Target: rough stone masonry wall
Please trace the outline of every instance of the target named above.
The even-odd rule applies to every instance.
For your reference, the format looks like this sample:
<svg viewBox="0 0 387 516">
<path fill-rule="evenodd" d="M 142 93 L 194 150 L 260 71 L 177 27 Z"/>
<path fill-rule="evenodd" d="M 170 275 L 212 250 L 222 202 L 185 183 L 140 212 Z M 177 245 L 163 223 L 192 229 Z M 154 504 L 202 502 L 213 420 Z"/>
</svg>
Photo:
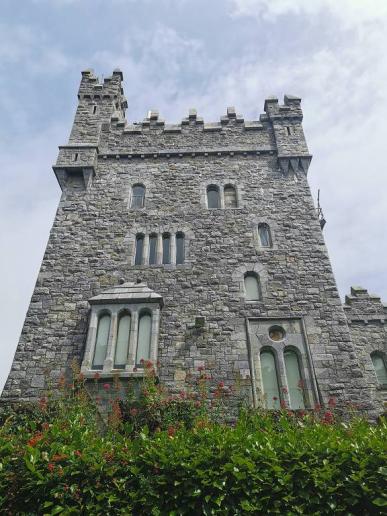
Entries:
<svg viewBox="0 0 387 516">
<path fill-rule="evenodd" d="M 386 406 L 387 400 L 387 393 L 386 386 L 379 385 L 371 359 L 371 354 L 376 351 L 386 359 L 387 357 L 387 307 L 383 305 L 379 296 L 375 295 L 369 294 L 367 290 L 360 287 L 352 287 L 350 295 L 346 296 L 344 308 L 347 318 L 356 353 L 368 385 L 372 393 L 372 397 L 381 409 Z"/>
<path fill-rule="evenodd" d="M 274 98 L 265 103 L 266 111 L 258 121 L 246 122 L 232 110 L 216 124 L 203 124 L 194 111 L 178 126 L 166 126 L 154 112 L 141 125 L 129 126 L 110 98 L 102 98 L 111 108 L 104 107 L 98 123 L 90 126 L 87 116 L 76 117 L 71 144 L 82 150 L 82 144 L 98 143 L 94 179 L 85 185 L 70 157 L 62 153 L 56 166 L 63 169 L 62 195 L 11 371 L 3 393 L 3 399 L 33 400 L 44 392 L 46 374 L 55 379 L 69 367 L 72 359 L 81 361 L 85 345 L 89 312 L 88 299 L 123 279 L 134 282 L 139 277 L 164 298 L 159 339 L 160 380 L 177 389 L 183 386 L 186 374 L 203 364 L 216 381 L 223 380 L 227 384 L 241 383 L 251 396 L 251 384 L 245 373 L 249 368 L 246 341 L 245 318 L 303 316 L 321 400 L 325 402 L 333 395 L 341 402 L 350 401 L 361 404 L 372 413 L 373 408 L 363 373 L 359 366 L 306 179 L 306 171 L 310 160 L 301 126 L 302 115 L 299 99 L 288 97 L 282 108 Z M 186 264 L 181 265 L 133 266 L 134 240 L 137 231 L 158 232 L 184 230 L 188 240 Z M 239 201 L 238 208 L 207 210 L 205 203 L 206 185 L 229 183 L 236 185 Z M 244 271 L 259 269 L 264 297 L 258 302 L 246 302 L 241 287 Z M 129 207 L 130 186 L 140 181 L 147 187 L 145 209 L 136 210 Z M 270 223 L 274 248 L 262 250 L 257 243 L 257 224 L 262 221 Z M 95 83 L 86 72 L 81 85 L 80 103 L 89 105 L 93 99 Z M 206 317 L 203 330 L 193 329 L 196 316 Z M 122 92 L 117 71 L 114 76 L 117 99 Z M 287 126 L 292 126 L 287 144 Z M 92 142 L 83 140 L 89 132 Z M 279 156 L 287 158 L 278 165 Z"/>
</svg>

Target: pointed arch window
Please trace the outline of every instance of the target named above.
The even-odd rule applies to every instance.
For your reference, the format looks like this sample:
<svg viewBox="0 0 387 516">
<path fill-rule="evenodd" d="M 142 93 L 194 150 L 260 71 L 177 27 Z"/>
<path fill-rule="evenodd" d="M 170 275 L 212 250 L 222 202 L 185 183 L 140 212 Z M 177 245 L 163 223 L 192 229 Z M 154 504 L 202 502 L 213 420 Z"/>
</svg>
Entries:
<svg viewBox="0 0 387 516">
<path fill-rule="evenodd" d="M 157 263 L 157 235 L 152 233 L 149 237 L 149 265 L 153 265 Z"/>
<path fill-rule="evenodd" d="M 151 324 L 152 322 L 151 315 L 146 312 L 140 315 L 138 327 L 138 337 L 136 355 L 136 366 L 142 366 L 142 361 L 149 360 L 150 356 L 151 336 Z"/>
<path fill-rule="evenodd" d="M 162 248 L 163 252 L 162 263 L 165 264 L 170 264 L 171 262 L 171 241 L 170 234 L 168 233 L 164 233 L 162 237 Z"/>
<path fill-rule="evenodd" d="M 105 313 L 99 317 L 98 321 L 97 330 L 97 334 L 95 344 L 94 354 L 92 367 L 93 369 L 102 370 L 104 363 L 106 357 L 109 337 L 110 327 L 110 322 L 111 318 L 110 315 Z"/>
<path fill-rule="evenodd" d="M 224 188 L 224 202 L 225 208 L 236 208 L 237 206 L 237 197 L 235 188 L 231 185 L 226 185 Z"/>
<path fill-rule="evenodd" d="M 277 367 L 274 355 L 270 350 L 263 350 L 260 354 L 261 374 L 262 384 L 265 403 L 266 408 L 271 409 L 280 409 L 280 398 Z"/>
<path fill-rule="evenodd" d="M 249 272 L 245 274 L 244 281 L 244 286 L 245 290 L 246 300 L 253 301 L 261 299 L 261 292 L 260 287 L 259 278 L 257 274 L 253 272 Z"/>
<path fill-rule="evenodd" d="M 118 369 L 124 369 L 128 359 L 129 343 L 130 334 L 131 326 L 131 317 L 129 313 L 125 312 L 120 315 L 118 325 L 117 337 L 115 354 L 114 367 Z"/>
<path fill-rule="evenodd" d="M 371 354 L 371 358 L 379 384 L 382 385 L 387 385 L 387 370 L 385 362 L 381 353 L 377 352 L 375 352 Z"/>
<path fill-rule="evenodd" d="M 259 244 L 260 242 L 261 247 L 265 247 L 269 248 L 272 247 L 272 241 L 270 229 L 268 224 L 266 223 L 260 223 L 258 226 Z"/>
<path fill-rule="evenodd" d="M 144 235 L 139 233 L 136 237 L 136 241 L 135 260 L 135 265 L 141 265 L 143 262 L 143 257 L 144 239 Z"/>
<path fill-rule="evenodd" d="M 131 207 L 134 208 L 140 208 L 144 207 L 145 201 L 145 187 L 141 184 L 137 184 L 132 187 L 132 192 Z"/>
<path fill-rule="evenodd" d="M 293 350 L 285 349 L 284 354 L 284 359 L 289 398 L 290 406 L 292 410 L 300 409 L 304 409 L 305 407 L 302 385 L 302 379 L 299 359 L 297 353 Z"/>
<path fill-rule="evenodd" d="M 220 208 L 220 201 L 219 188 L 215 185 L 211 185 L 207 187 L 207 205 L 209 209 L 213 209 Z"/>
<path fill-rule="evenodd" d="M 185 260 L 185 237 L 183 233 L 179 231 L 176 235 L 176 264 L 183 264 Z"/>
</svg>

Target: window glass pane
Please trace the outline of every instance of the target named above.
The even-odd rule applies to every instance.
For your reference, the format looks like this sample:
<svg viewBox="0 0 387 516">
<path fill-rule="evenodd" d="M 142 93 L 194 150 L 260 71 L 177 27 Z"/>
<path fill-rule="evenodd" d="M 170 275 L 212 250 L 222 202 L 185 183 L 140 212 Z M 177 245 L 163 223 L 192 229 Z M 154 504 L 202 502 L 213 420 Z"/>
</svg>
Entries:
<svg viewBox="0 0 387 516">
<path fill-rule="evenodd" d="M 260 294 L 258 280 L 256 276 L 251 274 L 249 274 L 245 276 L 244 282 L 246 295 L 246 299 L 249 300 L 256 300 L 260 299 Z"/>
<path fill-rule="evenodd" d="M 134 185 L 132 191 L 132 207 L 139 208 L 143 207 L 144 206 L 145 188 L 141 185 Z"/>
<path fill-rule="evenodd" d="M 180 233 L 179 232 L 176 236 L 176 264 L 182 264 L 184 263 L 185 247 L 185 242 L 184 235 Z"/>
<path fill-rule="evenodd" d="M 157 239 L 157 235 L 151 235 L 149 238 L 149 264 L 156 264 L 156 259 Z"/>
<path fill-rule="evenodd" d="M 136 358 L 136 365 L 140 365 L 142 360 L 148 360 L 150 356 L 151 329 L 151 316 L 148 314 L 143 314 L 140 318 L 139 322 L 138 333 L 138 338 Z"/>
<path fill-rule="evenodd" d="M 377 377 L 379 383 L 383 385 L 387 384 L 387 372 L 385 364 L 383 359 L 380 355 L 376 355 L 376 354 L 371 356 L 372 361 L 374 366 Z"/>
<path fill-rule="evenodd" d="M 288 391 L 291 409 L 304 409 L 305 407 L 302 389 L 301 375 L 300 370 L 298 358 L 296 352 L 288 350 L 284 352 L 284 358 L 287 382 L 288 386 Z"/>
<path fill-rule="evenodd" d="M 233 208 L 237 207 L 237 201 L 235 188 L 233 186 L 229 185 L 224 188 L 224 197 L 225 207 L 228 208 Z"/>
<path fill-rule="evenodd" d="M 263 351 L 260 355 L 262 381 L 264 398 L 266 408 L 271 409 L 279 409 L 280 407 L 279 387 L 278 384 L 277 373 L 274 355 L 269 351 Z"/>
<path fill-rule="evenodd" d="M 127 362 L 128 354 L 129 338 L 130 332 L 131 318 L 129 314 L 125 314 L 120 317 L 119 322 L 118 328 L 116 348 L 115 357 L 115 362 L 114 364 L 116 368 L 124 368 Z"/>
<path fill-rule="evenodd" d="M 135 265 L 141 265 L 142 263 L 143 253 L 143 249 L 144 237 L 141 235 L 140 235 L 136 237 L 136 248 L 135 261 Z"/>
<path fill-rule="evenodd" d="M 269 226 L 266 224 L 259 224 L 258 229 L 259 234 L 260 244 L 263 247 L 271 247 L 271 239 Z"/>
<path fill-rule="evenodd" d="M 220 203 L 219 192 L 217 188 L 218 187 L 212 186 L 214 187 L 209 187 L 207 190 L 207 198 L 208 208 L 220 208 Z"/>
<path fill-rule="evenodd" d="M 169 264 L 170 262 L 170 236 L 166 234 L 167 235 L 163 235 L 163 242 L 162 240 L 163 246 L 163 261 L 162 259 L 163 264 Z"/>
<path fill-rule="evenodd" d="M 97 333 L 94 355 L 93 364 L 93 369 L 102 369 L 106 356 L 108 341 L 110 325 L 110 316 L 106 314 L 101 317 L 98 322 Z"/>
</svg>

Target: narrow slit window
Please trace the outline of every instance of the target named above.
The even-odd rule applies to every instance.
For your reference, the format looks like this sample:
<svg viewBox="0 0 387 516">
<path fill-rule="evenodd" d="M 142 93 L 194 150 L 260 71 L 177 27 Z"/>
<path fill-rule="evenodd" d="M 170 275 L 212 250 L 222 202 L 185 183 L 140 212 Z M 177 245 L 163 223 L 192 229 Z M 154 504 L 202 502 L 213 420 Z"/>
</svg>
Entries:
<svg viewBox="0 0 387 516">
<path fill-rule="evenodd" d="M 136 240 L 135 260 L 135 265 L 141 265 L 143 261 L 143 255 L 144 239 L 144 235 L 140 234 L 141 235 L 137 235 Z"/>
<path fill-rule="evenodd" d="M 116 345 L 114 367 L 118 369 L 124 369 L 128 358 L 129 340 L 131 324 L 131 317 L 129 313 L 124 313 L 119 319 Z"/>
<path fill-rule="evenodd" d="M 93 107 L 92 113 L 95 114 L 96 114 L 97 110 L 97 106 L 95 104 Z"/>
<path fill-rule="evenodd" d="M 260 245 L 263 247 L 268 247 L 268 248 L 272 247 L 272 242 L 270 229 L 268 224 L 266 223 L 262 223 L 258 225 L 258 230 Z"/>
<path fill-rule="evenodd" d="M 224 189 L 224 198 L 225 208 L 236 208 L 237 206 L 237 197 L 235 188 L 231 185 L 226 185 Z"/>
<path fill-rule="evenodd" d="M 185 260 L 185 237 L 183 233 L 177 233 L 176 236 L 176 264 L 183 264 Z"/>
<path fill-rule="evenodd" d="M 93 361 L 93 369 L 102 370 L 106 356 L 109 336 L 110 326 L 110 315 L 106 314 L 100 317 L 98 321 L 97 332 L 94 354 Z"/>
<path fill-rule="evenodd" d="M 293 410 L 298 409 L 304 409 L 305 407 L 302 385 L 303 384 L 301 374 L 300 368 L 299 359 L 296 352 L 292 350 L 286 350 L 284 353 L 284 359 L 286 375 L 288 387 L 288 392 L 290 404 L 290 408 Z"/>
<path fill-rule="evenodd" d="M 78 161 L 79 153 L 75 153 L 74 156 L 74 162 Z"/>
<path fill-rule="evenodd" d="M 145 199 L 145 187 L 142 185 L 134 185 L 132 189 L 132 198 L 131 207 L 134 208 L 140 208 L 144 207 Z"/>
<path fill-rule="evenodd" d="M 171 260 L 171 254 L 170 247 L 171 242 L 170 235 L 167 233 L 162 235 L 162 241 L 163 256 L 162 263 L 164 264 L 170 264 Z"/>
<path fill-rule="evenodd" d="M 291 128 L 288 126 L 286 126 L 287 134 L 290 135 L 291 135 Z"/>
<path fill-rule="evenodd" d="M 380 385 L 387 385 L 387 371 L 385 363 L 382 356 L 378 353 L 372 353 L 371 358 L 375 371 L 378 381 Z"/>
<path fill-rule="evenodd" d="M 149 238 L 149 265 L 153 265 L 157 263 L 157 235 L 155 234 L 151 234 Z"/>
<path fill-rule="evenodd" d="M 136 366 L 143 366 L 142 361 L 149 360 L 150 356 L 151 334 L 151 314 L 145 313 L 140 316 L 138 330 L 138 337 L 136 357 Z"/>
<path fill-rule="evenodd" d="M 246 297 L 247 300 L 258 300 L 261 298 L 259 281 L 258 276 L 254 273 L 247 273 L 245 276 L 244 280 L 244 284 Z"/>
<path fill-rule="evenodd" d="M 210 185 L 207 189 L 207 204 L 209 209 L 213 209 L 220 208 L 220 200 L 219 189 L 218 187 L 214 185 Z"/>
<path fill-rule="evenodd" d="M 271 351 L 265 350 L 260 353 L 261 374 L 263 391 L 265 405 L 267 409 L 280 409 L 280 399 L 278 379 L 277 369 L 274 355 Z"/>
</svg>

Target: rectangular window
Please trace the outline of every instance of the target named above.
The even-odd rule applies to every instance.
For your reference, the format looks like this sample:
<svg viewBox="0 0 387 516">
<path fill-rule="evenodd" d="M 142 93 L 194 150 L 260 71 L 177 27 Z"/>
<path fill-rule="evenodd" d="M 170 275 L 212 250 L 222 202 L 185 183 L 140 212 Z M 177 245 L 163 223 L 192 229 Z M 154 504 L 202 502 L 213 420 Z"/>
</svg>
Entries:
<svg viewBox="0 0 387 516">
<path fill-rule="evenodd" d="M 163 252 L 163 258 L 162 263 L 165 264 L 170 264 L 171 259 L 170 252 L 170 236 L 169 234 L 165 234 L 162 238 Z"/>
</svg>

